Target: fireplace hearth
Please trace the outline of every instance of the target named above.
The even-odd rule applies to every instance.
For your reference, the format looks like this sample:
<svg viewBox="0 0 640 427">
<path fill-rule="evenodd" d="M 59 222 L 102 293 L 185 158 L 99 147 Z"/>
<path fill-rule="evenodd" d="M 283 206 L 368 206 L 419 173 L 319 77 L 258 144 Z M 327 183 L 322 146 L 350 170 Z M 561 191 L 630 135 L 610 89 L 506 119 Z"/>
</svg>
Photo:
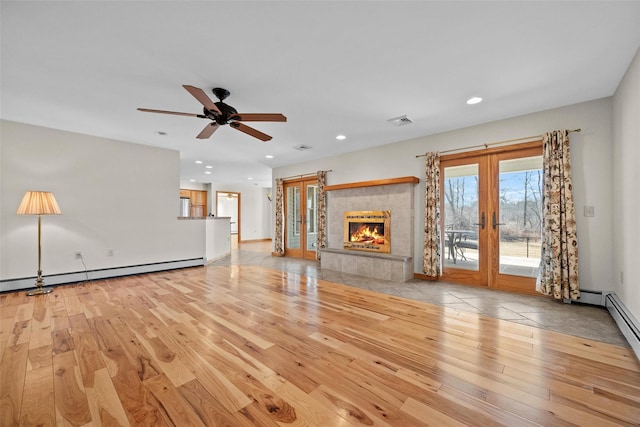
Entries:
<svg viewBox="0 0 640 427">
<path fill-rule="evenodd" d="M 344 249 L 351 250 L 387 253 L 391 253 L 390 238 L 391 231 L 390 226 L 390 211 L 349 211 L 344 213 Z"/>
</svg>

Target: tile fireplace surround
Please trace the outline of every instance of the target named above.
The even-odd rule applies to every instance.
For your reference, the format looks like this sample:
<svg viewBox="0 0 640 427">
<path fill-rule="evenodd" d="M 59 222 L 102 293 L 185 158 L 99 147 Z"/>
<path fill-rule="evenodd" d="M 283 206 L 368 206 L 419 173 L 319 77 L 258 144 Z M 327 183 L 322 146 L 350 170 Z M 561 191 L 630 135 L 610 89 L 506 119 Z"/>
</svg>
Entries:
<svg viewBox="0 0 640 427">
<path fill-rule="evenodd" d="M 413 252 L 414 248 L 414 186 L 419 180 L 414 177 L 393 179 L 332 186 L 327 186 L 327 231 L 328 247 L 322 250 L 320 268 L 330 270 L 380 279 L 404 282 L 413 278 L 414 272 Z M 381 211 L 391 211 L 391 252 L 387 254 L 344 249 L 344 213 L 348 211 Z"/>
</svg>

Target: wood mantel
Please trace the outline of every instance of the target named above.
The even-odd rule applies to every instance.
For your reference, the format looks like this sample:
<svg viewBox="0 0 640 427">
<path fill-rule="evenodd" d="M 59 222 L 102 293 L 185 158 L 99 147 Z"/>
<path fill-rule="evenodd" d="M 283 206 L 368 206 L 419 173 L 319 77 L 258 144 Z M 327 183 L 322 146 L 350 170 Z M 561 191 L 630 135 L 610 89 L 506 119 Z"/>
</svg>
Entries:
<svg viewBox="0 0 640 427">
<path fill-rule="evenodd" d="M 415 184 L 420 182 L 419 178 L 411 176 L 406 176 L 408 177 L 403 177 L 386 179 L 367 181 L 349 183 L 325 186 L 323 190 L 327 191 L 347 189 L 367 187 L 389 185 L 398 184 L 411 183 Z"/>
</svg>

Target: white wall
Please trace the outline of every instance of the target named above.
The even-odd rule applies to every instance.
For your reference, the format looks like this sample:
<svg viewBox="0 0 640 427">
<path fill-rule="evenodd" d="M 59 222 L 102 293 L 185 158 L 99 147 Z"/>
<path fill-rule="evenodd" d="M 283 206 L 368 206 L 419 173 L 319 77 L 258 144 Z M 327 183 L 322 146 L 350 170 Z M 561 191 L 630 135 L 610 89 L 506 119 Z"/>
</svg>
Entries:
<svg viewBox="0 0 640 427">
<path fill-rule="evenodd" d="M 25 191 L 34 190 L 53 191 L 62 211 L 61 216 L 43 216 L 42 265 L 44 275 L 82 271 L 84 267 L 74 256 L 74 252 L 81 251 L 88 270 L 204 257 L 204 221 L 177 221 L 179 192 L 179 152 L 7 121 L 0 121 L 1 187 L 0 250 L 0 280 L 35 276 L 37 268 L 37 218 L 33 216 L 17 216 L 16 211 Z M 114 250 L 114 256 L 107 256 L 107 250 Z"/>
<path fill-rule="evenodd" d="M 209 218 L 204 220 L 206 225 L 206 262 L 208 263 L 222 258 L 231 254 L 231 243 L 230 239 L 231 231 L 230 219 L 213 218 Z"/>
<path fill-rule="evenodd" d="M 274 232 L 275 226 L 274 208 L 275 202 L 275 193 L 272 188 L 262 188 L 262 198 L 264 206 L 264 210 L 262 214 L 262 228 L 266 236 L 265 238 L 272 238 Z"/>
<path fill-rule="evenodd" d="M 640 110 L 640 50 L 639 50 L 616 91 L 613 102 L 614 119 L 613 124 L 613 166 L 614 222 L 615 283 L 616 292 L 626 306 L 634 315 L 636 319 L 640 319 L 640 261 L 638 256 L 640 252 L 640 228 L 638 224 L 640 215 Z"/>
<path fill-rule="evenodd" d="M 209 188 L 209 184 L 205 183 L 199 183 L 187 181 L 180 181 L 180 187 L 181 189 L 192 190 L 207 191 Z"/>
<path fill-rule="evenodd" d="M 367 162 L 357 161 L 363 156 L 360 151 L 291 166 L 277 168 L 273 170 L 274 186 L 276 178 L 315 172 L 319 170 L 334 170 L 327 175 L 327 185 L 416 175 L 421 181 L 415 188 L 416 232 L 414 254 L 416 272 L 421 272 L 424 192 L 424 159 L 414 157 L 429 151 L 438 151 L 522 137 L 540 135 L 550 130 L 582 128 L 582 132 L 570 134 L 571 141 L 580 261 L 580 281 L 582 289 L 599 290 L 612 290 L 613 268 L 612 154 L 612 98 L 597 100 L 443 133 L 386 145 L 367 150 Z M 595 218 L 585 218 L 582 214 L 584 205 L 595 206 Z"/>
<path fill-rule="evenodd" d="M 242 241 L 269 239 L 272 237 L 271 226 L 271 204 L 267 199 L 266 195 L 270 190 L 251 184 L 223 183 L 213 182 L 211 186 L 212 201 L 216 203 L 215 196 L 216 192 L 234 192 L 241 193 L 241 225 L 240 233 Z M 212 205 L 212 212 L 216 213 L 216 206 Z"/>
</svg>

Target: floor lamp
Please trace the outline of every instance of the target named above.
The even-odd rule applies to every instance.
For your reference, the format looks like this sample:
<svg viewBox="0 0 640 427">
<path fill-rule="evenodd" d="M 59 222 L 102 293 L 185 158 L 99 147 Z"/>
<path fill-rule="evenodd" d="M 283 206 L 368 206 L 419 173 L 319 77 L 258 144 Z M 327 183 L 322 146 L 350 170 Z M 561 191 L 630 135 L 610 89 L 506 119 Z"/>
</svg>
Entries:
<svg viewBox="0 0 640 427">
<path fill-rule="evenodd" d="M 17 215 L 38 215 L 38 267 L 36 283 L 35 284 L 36 288 L 26 294 L 29 296 L 51 293 L 53 289 L 43 289 L 44 281 L 42 277 L 41 262 L 41 215 L 57 215 L 62 213 L 52 193 L 40 191 L 27 191 L 24 196 L 17 210 Z"/>
</svg>

